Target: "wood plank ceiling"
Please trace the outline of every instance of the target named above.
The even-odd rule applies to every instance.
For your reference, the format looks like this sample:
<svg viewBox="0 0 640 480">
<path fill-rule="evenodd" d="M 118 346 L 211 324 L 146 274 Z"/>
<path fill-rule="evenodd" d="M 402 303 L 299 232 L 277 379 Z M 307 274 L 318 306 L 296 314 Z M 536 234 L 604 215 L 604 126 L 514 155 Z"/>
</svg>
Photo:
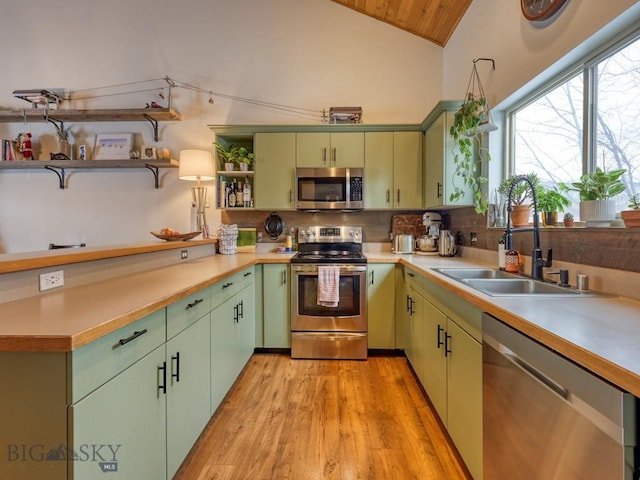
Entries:
<svg viewBox="0 0 640 480">
<path fill-rule="evenodd" d="M 440 46 L 445 46 L 470 4 L 472 0 L 331 0 L 337 3 L 424 38 Z"/>
</svg>

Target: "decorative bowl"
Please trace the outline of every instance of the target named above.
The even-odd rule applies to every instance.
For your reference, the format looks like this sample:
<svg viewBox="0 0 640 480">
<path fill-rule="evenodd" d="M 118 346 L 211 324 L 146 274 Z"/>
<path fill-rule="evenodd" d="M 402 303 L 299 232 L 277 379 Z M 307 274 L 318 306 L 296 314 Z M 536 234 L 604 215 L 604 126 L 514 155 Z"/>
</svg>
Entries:
<svg viewBox="0 0 640 480">
<path fill-rule="evenodd" d="M 164 235 L 159 232 L 153 232 L 152 230 L 151 234 L 160 239 L 168 241 L 184 241 L 192 239 L 201 234 L 201 232 L 193 232 L 181 234 L 173 235 Z"/>
</svg>

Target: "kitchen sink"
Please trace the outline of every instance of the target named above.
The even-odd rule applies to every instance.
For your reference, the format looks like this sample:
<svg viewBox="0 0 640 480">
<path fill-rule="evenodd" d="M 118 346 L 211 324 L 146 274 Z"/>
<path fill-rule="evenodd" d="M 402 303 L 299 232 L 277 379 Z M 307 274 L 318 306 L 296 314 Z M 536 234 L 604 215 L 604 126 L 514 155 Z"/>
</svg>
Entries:
<svg viewBox="0 0 640 480">
<path fill-rule="evenodd" d="M 499 270 L 487 268 L 436 268 L 435 270 L 443 274 L 456 279 L 518 279 L 516 275 Z"/>
<path fill-rule="evenodd" d="M 606 294 L 591 292 L 581 292 L 577 290 L 551 283 L 535 280 L 495 269 L 485 268 L 435 268 L 434 270 L 491 296 L 552 296 L 556 297 L 560 296 L 575 297 L 580 296 L 584 297 L 603 296 Z"/>
</svg>

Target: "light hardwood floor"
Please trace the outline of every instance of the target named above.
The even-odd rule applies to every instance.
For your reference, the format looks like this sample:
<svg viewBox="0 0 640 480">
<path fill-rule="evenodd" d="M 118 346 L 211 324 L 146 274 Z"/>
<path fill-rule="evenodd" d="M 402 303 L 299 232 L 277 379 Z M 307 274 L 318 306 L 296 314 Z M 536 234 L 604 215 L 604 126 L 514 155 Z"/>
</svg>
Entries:
<svg viewBox="0 0 640 480">
<path fill-rule="evenodd" d="M 174 478 L 184 480 L 349 480 L 353 479 L 392 480 L 418 479 L 425 480 L 451 480 L 468 479 L 408 366 L 405 357 L 371 357 L 366 361 L 291 360 L 288 355 L 268 354 L 255 354 Z"/>
</svg>

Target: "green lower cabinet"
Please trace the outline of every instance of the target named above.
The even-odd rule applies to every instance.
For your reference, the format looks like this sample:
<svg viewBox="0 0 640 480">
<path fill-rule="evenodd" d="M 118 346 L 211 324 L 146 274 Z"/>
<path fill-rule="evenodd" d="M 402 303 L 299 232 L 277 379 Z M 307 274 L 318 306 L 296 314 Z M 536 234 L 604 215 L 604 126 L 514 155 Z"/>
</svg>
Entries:
<svg viewBox="0 0 640 480">
<path fill-rule="evenodd" d="M 444 355 L 445 347 L 445 342 L 448 342 L 447 323 L 447 317 L 430 303 L 427 299 L 422 299 L 425 328 L 425 377 L 423 381 L 423 385 L 428 394 L 430 399 L 442 421 L 446 424 L 447 414 L 447 364 L 448 356 Z"/>
<path fill-rule="evenodd" d="M 290 269 L 288 264 L 265 264 L 263 267 L 263 305 L 264 347 L 269 348 L 290 348 Z"/>
<path fill-rule="evenodd" d="M 368 329 L 368 349 L 396 349 L 395 297 L 395 264 L 373 264 L 368 264 L 367 307 Z"/>
<path fill-rule="evenodd" d="M 166 396 L 167 408 L 167 465 L 168 479 L 173 477 L 210 418 L 210 316 L 209 313 L 166 343 L 167 392 Z"/>
<path fill-rule="evenodd" d="M 113 479 L 166 479 L 166 397 L 159 389 L 162 384 L 162 371 L 158 368 L 165 363 L 165 346 L 162 345 L 84 398 L 69 407 L 69 451 L 59 451 L 60 455 L 74 455 L 76 459 L 69 464 L 70 479 L 80 480 L 103 479 L 107 477 Z"/>
<path fill-rule="evenodd" d="M 405 351 L 411 365 L 421 383 L 425 385 L 425 370 L 427 349 L 424 316 L 424 300 L 416 291 L 410 287 L 409 290 L 409 313 L 407 325 L 406 324 L 407 332 L 405 346 Z"/>
<path fill-rule="evenodd" d="M 216 307 L 211 312 L 211 351 L 210 355 L 211 363 L 211 414 L 216 410 L 242 370 L 244 366 L 253 353 L 255 342 L 255 324 L 254 285 L 252 281 L 248 286 Z"/>
</svg>

